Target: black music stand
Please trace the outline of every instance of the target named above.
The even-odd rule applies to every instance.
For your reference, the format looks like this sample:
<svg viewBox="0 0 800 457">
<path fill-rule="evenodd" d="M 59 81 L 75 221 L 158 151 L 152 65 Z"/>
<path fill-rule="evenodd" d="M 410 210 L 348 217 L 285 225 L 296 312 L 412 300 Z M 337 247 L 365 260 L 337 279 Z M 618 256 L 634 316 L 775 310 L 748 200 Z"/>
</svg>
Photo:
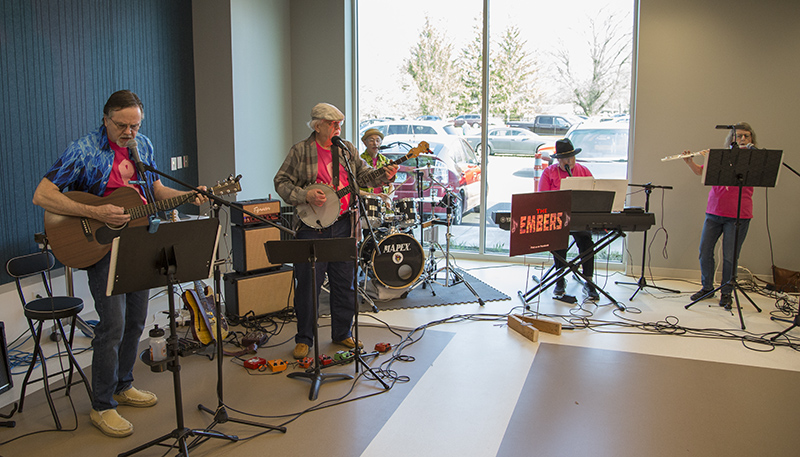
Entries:
<svg viewBox="0 0 800 457">
<path fill-rule="evenodd" d="M 706 161 L 703 172 L 703 183 L 708 186 L 733 186 L 738 187 L 737 215 L 735 224 L 733 269 L 730 280 L 686 305 L 685 309 L 713 294 L 727 285 L 733 286 L 732 290 L 739 316 L 741 327 L 744 331 L 745 326 L 738 294 L 739 292 L 760 312 L 762 311 L 738 284 L 737 277 L 739 248 L 738 244 L 740 223 L 742 193 L 743 187 L 774 187 L 777 181 L 782 157 L 782 150 L 750 149 L 732 148 L 734 149 L 711 149 L 706 157 Z"/>
<path fill-rule="evenodd" d="M 149 233 L 148 227 L 131 227 L 123 229 L 112 244 L 111 261 L 107 289 L 107 295 L 113 295 L 168 286 L 169 317 L 171 334 L 168 339 L 168 356 L 166 365 L 173 375 L 177 427 L 170 432 L 145 444 L 119 455 L 128 456 L 155 445 L 178 448 L 183 456 L 188 457 L 187 437 L 198 436 L 238 441 L 238 437 L 207 430 L 196 430 L 185 427 L 182 404 L 177 329 L 175 318 L 174 285 L 210 277 L 218 241 L 220 228 L 218 219 L 211 219 L 161 224 L 155 233 Z M 177 443 L 169 445 L 160 444 L 167 439 L 176 439 Z"/>
<path fill-rule="evenodd" d="M 302 239 L 275 241 L 266 241 L 265 246 L 268 259 L 272 263 L 311 263 L 312 281 L 312 300 L 315 323 L 313 328 L 314 348 L 314 369 L 309 371 L 288 373 L 287 378 L 307 378 L 311 380 L 311 386 L 309 394 L 309 400 L 316 400 L 321 383 L 332 380 L 340 380 L 353 379 L 350 375 L 338 373 L 321 373 L 321 369 L 319 357 L 318 328 L 318 294 L 316 288 L 317 281 L 316 274 L 316 261 L 327 262 L 356 260 L 353 254 L 355 250 L 355 238 Z M 356 346 L 356 351 L 360 350 Z"/>
<path fill-rule="evenodd" d="M 618 281 L 614 281 L 616 285 L 635 285 L 637 288 L 628 301 L 632 301 L 638 293 L 640 291 L 647 287 L 655 288 L 662 291 L 674 293 L 681 293 L 677 290 L 648 284 L 645 277 L 647 242 L 647 230 L 645 230 L 643 236 L 642 258 L 641 269 L 641 273 L 640 277 L 636 283 Z M 644 187 L 646 196 L 645 213 L 649 213 L 650 196 L 652 192 L 652 189 L 657 188 L 669 190 L 673 189 L 672 186 L 662 186 L 652 185 L 652 183 L 648 183 L 643 185 L 635 184 L 628 184 L 632 187 Z"/>
</svg>

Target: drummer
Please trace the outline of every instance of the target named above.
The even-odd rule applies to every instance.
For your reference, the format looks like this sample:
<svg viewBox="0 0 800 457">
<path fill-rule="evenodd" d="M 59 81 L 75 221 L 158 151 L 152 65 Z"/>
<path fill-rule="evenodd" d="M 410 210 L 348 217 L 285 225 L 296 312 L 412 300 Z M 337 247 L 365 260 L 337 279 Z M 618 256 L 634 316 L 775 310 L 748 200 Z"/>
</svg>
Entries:
<svg viewBox="0 0 800 457">
<path fill-rule="evenodd" d="M 361 139 L 367 149 L 361 154 L 361 158 L 365 160 L 371 167 L 378 169 L 392 161 L 379 152 L 384 136 L 377 128 L 371 128 L 365 131 Z M 360 188 L 360 195 L 364 196 L 377 195 L 383 200 L 388 207 L 391 207 L 391 199 L 389 195 L 393 189 L 389 186 L 373 188 Z"/>
</svg>

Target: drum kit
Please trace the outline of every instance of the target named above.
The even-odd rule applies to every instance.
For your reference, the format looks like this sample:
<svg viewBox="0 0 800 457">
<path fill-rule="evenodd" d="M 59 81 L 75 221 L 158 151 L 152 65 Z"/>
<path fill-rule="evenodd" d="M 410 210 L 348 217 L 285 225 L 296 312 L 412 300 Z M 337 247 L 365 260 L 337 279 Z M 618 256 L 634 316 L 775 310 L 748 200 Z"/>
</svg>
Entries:
<svg viewBox="0 0 800 457">
<path fill-rule="evenodd" d="M 373 310 L 378 311 L 371 298 L 404 298 L 410 290 L 420 285 L 424 288 L 434 283 L 448 287 L 463 282 L 475 296 L 482 306 L 483 302 L 473 288 L 450 265 L 450 248 L 452 209 L 460 207 L 457 203 L 458 196 L 428 173 L 429 179 L 442 187 L 445 193 L 442 198 L 420 197 L 398 199 L 388 202 L 376 195 L 361 196 L 363 205 L 361 223 L 364 235 L 359 247 L 359 265 L 365 276 L 363 287 L 358 288 L 363 298 L 371 303 Z M 429 240 L 429 253 L 427 259 L 422 244 L 415 238 L 414 231 L 420 227 L 420 239 L 423 239 L 424 230 L 434 224 L 447 226 L 446 250 L 434 239 Z M 448 215 L 444 220 L 437 219 L 432 211 L 428 216 L 422 211 L 424 203 L 445 207 Z M 444 253 L 445 267 L 438 268 L 435 252 L 437 247 Z M 437 276 L 444 273 L 444 283 L 437 281 Z M 367 287 L 367 280 L 372 280 L 372 288 Z M 421 181 L 421 173 L 418 173 L 417 183 Z M 418 172 L 429 167 L 413 169 Z M 418 187 L 418 195 L 423 192 Z M 431 287 L 431 294 L 436 294 Z"/>
</svg>

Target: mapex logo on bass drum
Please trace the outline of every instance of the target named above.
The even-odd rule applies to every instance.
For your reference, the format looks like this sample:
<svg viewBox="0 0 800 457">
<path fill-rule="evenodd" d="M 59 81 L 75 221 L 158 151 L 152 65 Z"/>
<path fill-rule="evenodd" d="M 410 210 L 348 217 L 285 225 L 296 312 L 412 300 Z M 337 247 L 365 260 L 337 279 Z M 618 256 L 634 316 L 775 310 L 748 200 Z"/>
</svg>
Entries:
<svg viewBox="0 0 800 457">
<path fill-rule="evenodd" d="M 392 257 L 392 261 L 396 264 L 400 264 L 402 263 L 404 258 L 403 254 L 399 252 L 395 252 Z"/>
</svg>

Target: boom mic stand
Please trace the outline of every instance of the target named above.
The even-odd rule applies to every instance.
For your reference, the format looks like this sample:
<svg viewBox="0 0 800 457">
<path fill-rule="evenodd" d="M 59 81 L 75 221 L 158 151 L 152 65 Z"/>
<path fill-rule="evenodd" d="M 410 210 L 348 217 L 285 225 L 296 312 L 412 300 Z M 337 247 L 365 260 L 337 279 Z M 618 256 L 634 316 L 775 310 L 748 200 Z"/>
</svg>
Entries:
<svg viewBox="0 0 800 457">
<path fill-rule="evenodd" d="M 646 257 L 647 247 L 647 230 L 645 230 L 643 236 L 642 258 L 641 269 L 641 273 L 640 277 L 636 283 L 618 281 L 614 281 L 616 285 L 636 285 L 637 288 L 628 301 L 632 301 L 638 293 L 646 287 L 651 287 L 663 291 L 674 293 L 680 293 L 680 291 L 654 285 L 647 284 L 645 276 Z M 649 212 L 650 196 L 653 188 L 672 190 L 673 186 L 662 186 L 652 185 L 652 183 L 642 184 L 628 184 L 629 187 L 644 187 L 646 196 L 645 213 Z"/>
<path fill-rule="evenodd" d="M 231 422 L 265 428 L 269 430 L 276 430 L 285 433 L 287 428 L 280 426 L 275 426 L 241 419 L 231 418 L 227 413 L 224 402 L 223 371 L 223 354 L 221 330 L 221 325 L 216 325 L 217 373 L 217 394 L 218 404 L 214 411 L 198 403 L 198 409 L 213 415 L 213 420 L 205 429 L 210 430 L 218 424 Z M 210 192 L 198 189 L 176 178 L 162 172 L 146 164 L 143 164 L 145 170 L 150 171 L 177 183 L 187 189 L 192 190 L 207 197 L 214 204 L 224 206 L 243 213 L 293 236 L 295 232 L 249 211 L 243 208 L 231 205 L 229 202 Z M 220 263 L 215 261 L 213 270 L 214 282 L 214 301 L 216 317 L 218 320 L 221 315 L 221 280 Z M 241 174 L 234 178 L 232 174 L 228 179 L 237 182 L 241 179 Z M 215 217 L 218 221 L 219 206 L 214 209 Z M 195 440 L 189 446 L 194 447 L 201 443 Z"/>
</svg>

